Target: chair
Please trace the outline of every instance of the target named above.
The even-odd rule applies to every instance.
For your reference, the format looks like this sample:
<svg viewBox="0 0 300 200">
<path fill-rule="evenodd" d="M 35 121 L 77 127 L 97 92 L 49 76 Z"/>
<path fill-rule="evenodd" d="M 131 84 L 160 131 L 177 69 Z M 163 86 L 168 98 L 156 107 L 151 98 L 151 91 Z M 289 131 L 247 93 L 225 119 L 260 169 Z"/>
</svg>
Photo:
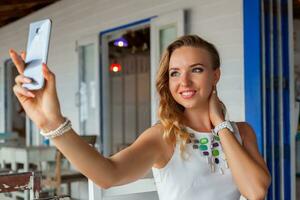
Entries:
<svg viewBox="0 0 300 200">
<path fill-rule="evenodd" d="M 69 162 L 67 162 L 68 164 L 67 168 L 63 168 L 63 161 L 67 161 L 64 155 L 57 149 L 57 151 L 55 160 L 55 168 L 54 173 L 50 171 L 44 173 L 43 177 L 44 179 L 42 184 L 46 186 L 54 187 L 56 191 L 56 195 L 61 195 L 61 184 L 67 184 L 68 194 L 71 195 L 71 183 L 74 182 L 87 181 L 87 179 L 84 175 L 79 172 L 75 170 L 70 168 L 70 166 Z M 83 135 L 85 136 L 80 136 L 81 138 L 93 147 L 94 147 L 96 142 L 97 136 L 95 135 Z"/>
<path fill-rule="evenodd" d="M 24 172 L 26 173 L 21 173 L 1 174 L 0 177 L 0 193 L 6 193 L 20 191 L 24 191 L 29 190 L 30 199 L 35 199 L 39 197 L 40 185 L 40 174 L 37 172 Z"/>
<path fill-rule="evenodd" d="M 44 196 L 40 193 L 41 191 L 41 173 L 39 172 L 24 172 L 20 173 L 14 173 L 0 174 L 0 193 L 14 193 L 11 197 L 5 197 L 5 199 L 19 199 L 40 200 L 71 200 L 70 196 L 68 195 L 54 196 L 48 197 L 50 196 L 42 197 Z M 29 193 L 21 193 L 25 191 L 29 191 Z M 22 192 L 20 193 L 15 193 L 16 192 Z"/>
</svg>

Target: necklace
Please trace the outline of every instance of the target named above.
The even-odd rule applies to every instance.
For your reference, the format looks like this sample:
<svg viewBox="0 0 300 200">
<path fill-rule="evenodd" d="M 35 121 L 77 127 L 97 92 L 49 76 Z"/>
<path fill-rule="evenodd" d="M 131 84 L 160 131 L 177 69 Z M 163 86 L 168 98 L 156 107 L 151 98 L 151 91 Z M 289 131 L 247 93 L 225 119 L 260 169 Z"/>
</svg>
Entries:
<svg viewBox="0 0 300 200">
<path fill-rule="evenodd" d="M 190 143 L 192 144 L 192 148 L 195 150 L 200 152 L 201 156 L 205 157 L 208 165 L 212 173 L 216 172 L 214 171 L 219 171 L 220 174 L 224 174 L 224 168 L 228 168 L 228 164 L 226 158 L 225 153 L 223 152 L 219 136 L 214 133 L 213 131 L 211 135 L 202 134 L 198 137 L 196 137 L 194 133 L 192 133 L 188 132 L 190 137 Z"/>
</svg>

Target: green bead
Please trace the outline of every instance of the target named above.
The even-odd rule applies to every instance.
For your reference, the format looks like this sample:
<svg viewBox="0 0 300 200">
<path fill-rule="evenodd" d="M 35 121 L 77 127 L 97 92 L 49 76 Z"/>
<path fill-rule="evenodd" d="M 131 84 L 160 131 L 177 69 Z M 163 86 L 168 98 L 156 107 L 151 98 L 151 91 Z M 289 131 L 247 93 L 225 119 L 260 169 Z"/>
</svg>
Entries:
<svg viewBox="0 0 300 200">
<path fill-rule="evenodd" d="M 199 148 L 200 150 L 205 151 L 203 150 L 208 150 L 208 147 L 205 145 L 200 145 Z"/>
<path fill-rule="evenodd" d="M 216 149 L 212 151 L 213 156 L 215 156 L 215 157 L 219 155 L 219 151 Z"/>
<path fill-rule="evenodd" d="M 220 141 L 220 140 L 219 136 L 214 136 L 214 139 L 218 141 Z"/>
<path fill-rule="evenodd" d="M 200 144 L 207 144 L 208 143 L 208 139 L 207 138 L 203 138 L 201 139 L 200 140 Z"/>
</svg>

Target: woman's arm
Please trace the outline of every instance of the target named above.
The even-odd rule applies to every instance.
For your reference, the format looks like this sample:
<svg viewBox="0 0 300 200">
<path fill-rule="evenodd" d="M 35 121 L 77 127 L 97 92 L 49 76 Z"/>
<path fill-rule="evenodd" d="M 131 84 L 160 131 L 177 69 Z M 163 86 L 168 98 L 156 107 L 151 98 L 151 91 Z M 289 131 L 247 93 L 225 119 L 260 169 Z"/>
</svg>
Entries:
<svg viewBox="0 0 300 200">
<path fill-rule="evenodd" d="M 271 178 L 265 163 L 258 151 L 255 134 L 251 127 L 246 123 L 238 123 L 239 131 L 243 140 L 243 146 L 239 143 L 235 136 L 227 129 L 223 129 L 219 131 L 220 140 L 228 162 L 230 168 L 232 172 L 233 177 L 242 195 L 251 200 L 257 200 L 264 199 L 271 181 Z M 218 98 L 215 86 L 214 85 L 209 101 L 209 115 L 212 125 L 215 127 L 224 121 L 223 105 L 219 98 Z"/>
<path fill-rule="evenodd" d="M 149 171 L 160 155 L 160 146 L 158 136 L 160 133 L 160 129 L 156 126 L 147 129 L 144 133 L 142 133 L 139 137 L 132 145 L 112 156 L 107 158 L 102 155 L 84 141 L 72 130 L 69 131 L 63 135 L 53 139 L 54 144 L 78 170 L 99 186 L 106 189 L 110 187 L 125 184 L 136 180 L 143 177 Z"/>
<path fill-rule="evenodd" d="M 68 131 L 63 135 L 53 139 L 54 144 L 79 171 L 92 180 L 98 185 L 104 188 L 108 188 L 112 186 L 123 184 L 136 180 L 146 174 L 159 157 L 161 152 L 161 144 L 160 140 L 161 130 L 158 126 L 153 126 L 147 130 L 129 147 L 109 158 L 104 157 L 86 143 L 72 130 Z M 42 71 L 46 82 L 45 86 L 41 90 L 33 91 L 29 91 L 21 86 L 25 83 L 29 83 L 33 81 L 24 76 L 25 61 L 25 51 L 20 55 L 12 49 L 9 52 L 12 59 L 17 68 L 19 74 L 15 79 L 16 83 L 13 88 L 14 92 L 28 116 L 38 127 L 46 132 L 56 129 L 59 125 L 63 123 L 64 119 L 61 114 L 59 102 L 56 90 L 56 82 L 55 74 L 51 72 L 46 64 L 43 64 Z"/>
<path fill-rule="evenodd" d="M 264 199 L 271 181 L 271 178 L 267 167 L 263 159 L 259 153 L 257 146 L 255 134 L 251 127 L 247 123 L 243 122 L 244 123 L 237 123 L 239 130 L 241 136 L 243 141 L 243 146 L 240 144 L 233 134 L 227 129 L 222 129 L 219 133 L 221 143 L 234 179 L 242 195 L 251 200 L 257 200 Z"/>
</svg>

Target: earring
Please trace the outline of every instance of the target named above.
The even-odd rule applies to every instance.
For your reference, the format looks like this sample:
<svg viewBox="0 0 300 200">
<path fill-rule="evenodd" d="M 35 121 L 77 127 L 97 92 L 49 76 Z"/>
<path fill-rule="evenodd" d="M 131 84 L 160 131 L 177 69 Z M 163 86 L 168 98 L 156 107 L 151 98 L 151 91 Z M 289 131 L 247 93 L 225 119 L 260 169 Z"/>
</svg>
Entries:
<svg viewBox="0 0 300 200">
<path fill-rule="evenodd" d="M 214 84 L 212 93 L 214 94 L 218 93 L 216 91 L 216 86 Z"/>
</svg>

